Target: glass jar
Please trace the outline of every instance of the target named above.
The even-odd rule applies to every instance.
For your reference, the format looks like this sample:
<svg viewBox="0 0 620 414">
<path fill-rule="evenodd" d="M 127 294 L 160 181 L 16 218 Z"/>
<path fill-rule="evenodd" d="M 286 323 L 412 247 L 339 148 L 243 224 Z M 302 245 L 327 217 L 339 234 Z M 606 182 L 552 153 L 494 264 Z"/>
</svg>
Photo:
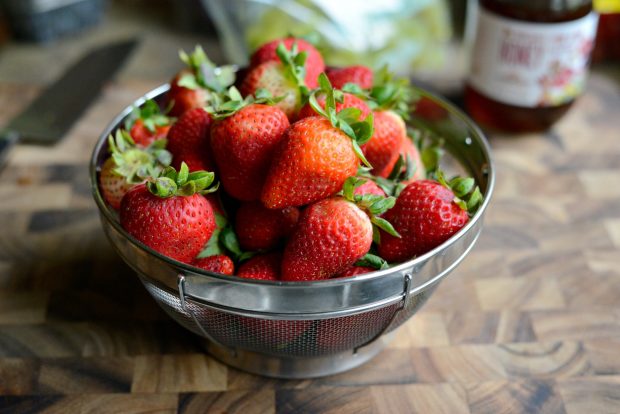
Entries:
<svg viewBox="0 0 620 414">
<path fill-rule="evenodd" d="M 477 122 L 488 128 L 510 132 L 525 132 L 544 131 L 564 115 L 583 90 L 596 31 L 597 16 L 592 9 L 592 0 L 479 0 L 479 9 L 475 39 L 472 52 L 470 71 L 465 92 L 465 108 Z"/>
</svg>

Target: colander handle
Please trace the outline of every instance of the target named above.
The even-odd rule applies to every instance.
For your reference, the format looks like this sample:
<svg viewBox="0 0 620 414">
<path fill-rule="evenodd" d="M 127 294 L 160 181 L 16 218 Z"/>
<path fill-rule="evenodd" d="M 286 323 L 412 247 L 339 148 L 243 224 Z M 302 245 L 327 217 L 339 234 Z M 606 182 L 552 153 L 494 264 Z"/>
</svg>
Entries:
<svg viewBox="0 0 620 414">
<path fill-rule="evenodd" d="M 229 349 L 233 357 L 236 357 L 236 349 L 223 344 L 211 336 L 207 332 L 202 325 L 198 320 L 191 306 L 189 306 L 186 297 L 185 290 L 186 292 L 185 286 L 186 280 L 184 274 L 179 274 L 177 278 L 178 282 L 179 299 L 181 307 L 185 312 L 191 316 L 194 322 L 200 331 L 200 332 L 206 339 L 215 344 L 226 349 Z"/>
<path fill-rule="evenodd" d="M 411 274 L 407 273 L 404 276 L 403 298 L 400 303 L 400 306 L 395 310 L 390 319 L 383 329 L 367 342 L 355 348 L 353 352 L 356 353 L 362 348 L 367 346 L 374 342 L 390 329 L 396 319 L 397 315 L 401 312 L 406 309 L 409 303 L 411 296 L 411 284 L 413 278 Z"/>
</svg>

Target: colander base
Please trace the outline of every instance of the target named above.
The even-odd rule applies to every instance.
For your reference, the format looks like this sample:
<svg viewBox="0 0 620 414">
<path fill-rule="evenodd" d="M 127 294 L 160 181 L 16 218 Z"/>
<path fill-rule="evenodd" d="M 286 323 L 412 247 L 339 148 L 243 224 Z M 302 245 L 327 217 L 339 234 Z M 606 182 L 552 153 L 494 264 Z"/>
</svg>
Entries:
<svg viewBox="0 0 620 414">
<path fill-rule="evenodd" d="M 209 354 L 223 363 L 243 371 L 268 377 L 286 379 L 305 379 L 321 377 L 337 374 L 353 369 L 369 361 L 383 350 L 393 335 L 387 334 L 354 352 L 354 350 L 327 356 L 307 357 L 291 357 L 275 356 L 244 350 L 235 350 L 215 344 L 207 340 L 203 340 L 203 345 Z"/>
</svg>

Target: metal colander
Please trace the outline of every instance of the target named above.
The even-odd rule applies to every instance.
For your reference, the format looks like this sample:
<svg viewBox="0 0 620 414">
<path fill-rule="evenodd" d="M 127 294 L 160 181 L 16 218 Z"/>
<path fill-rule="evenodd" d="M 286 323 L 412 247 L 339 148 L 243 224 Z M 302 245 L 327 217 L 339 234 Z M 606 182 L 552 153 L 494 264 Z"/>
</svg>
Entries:
<svg viewBox="0 0 620 414">
<path fill-rule="evenodd" d="M 312 282 L 276 282 L 245 279 L 206 272 L 163 256 L 132 238 L 120 226 L 116 213 L 105 204 L 98 190 L 97 172 L 107 155 L 107 136 L 121 125 L 131 108 L 127 108 L 115 118 L 101 136 L 94 150 L 90 168 L 93 195 L 100 210 L 103 228 L 119 254 L 137 273 L 147 290 L 167 314 L 187 329 L 204 338 L 206 348 L 212 355 L 230 365 L 263 375 L 290 378 L 305 378 L 327 375 L 347 370 L 366 362 L 381 350 L 393 331 L 409 319 L 427 300 L 443 278 L 463 260 L 480 234 L 483 218 L 493 187 L 494 177 L 488 145 L 479 129 L 460 111 L 444 101 L 429 94 L 422 93 L 425 100 L 424 111 L 416 112 L 414 121 L 444 140 L 445 146 L 460 169 L 475 177 L 485 196 L 485 202 L 467 225 L 448 241 L 425 255 L 388 269 L 354 277 Z M 146 99 L 160 99 L 168 88 L 166 84 L 133 103 L 139 107 Z"/>
</svg>

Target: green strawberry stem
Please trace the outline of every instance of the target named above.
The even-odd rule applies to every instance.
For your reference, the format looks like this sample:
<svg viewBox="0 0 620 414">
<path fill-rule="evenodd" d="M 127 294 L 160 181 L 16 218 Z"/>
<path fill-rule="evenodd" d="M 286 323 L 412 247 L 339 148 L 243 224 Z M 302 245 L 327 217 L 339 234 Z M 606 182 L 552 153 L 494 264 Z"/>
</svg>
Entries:
<svg viewBox="0 0 620 414">
<path fill-rule="evenodd" d="M 238 238 L 231 225 L 229 225 L 223 228 L 219 236 L 219 241 L 223 247 L 227 250 L 230 256 L 237 262 L 241 262 L 247 260 L 257 254 L 257 252 L 244 252 L 241 248 Z"/>
<path fill-rule="evenodd" d="M 446 181 L 443 171 L 437 169 L 436 174 L 437 180 L 440 184 L 449 189 L 454 193 L 454 198 L 453 200 L 462 210 L 467 211 L 470 216 L 476 212 L 483 200 L 482 194 L 474 179 L 470 177 L 465 178 L 457 176 L 448 181 Z"/>
<path fill-rule="evenodd" d="M 130 130 L 137 120 L 141 119 L 145 127 L 152 133 L 156 132 L 156 128 L 159 126 L 164 126 L 172 124 L 175 119 L 167 116 L 167 114 L 171 108 L 170 104 L 163 112 L 155 101 L 151 99 L 147 99 L 142 106 L 143 107 L 134 106 L 131 113 L 124 122 L 124 126 L 126 130 Z"/>
<path fill-rule="evenodd" d="M 380 216 L 395 205 L 396 198 L 391 196 L 387 197 L 374 194 L 365 194 L 361 195 L 355 194 L 355 189 L 365 183 L 365 180 L 357 177 L 349 177 L 343 185 L 342 194 L 344 198 L 354 203 L 368 215 L 373 226 L 373 241 L 380 245 L 380 234 L 378 228 L 395 237 L 402 237 L 394 228 L 391 223 Z"/>
<path fill-rule="evenodd" d="M 359 166 L 358 170 L 357 177 L 362 177 L 374 181 L 387 195 L 397 197 L 408 184 L 415 174 L 418 167 L 414 159 L 407 155 L 404 157 L 400 154 L 392 170 L 387 178 L 373 175 L 367 168 Z"/>
<path fill-rule="evenodd" d="M 232 86 L 222 94 L 214 94 L 210 103 L 205 109 L 211 116 L 214 120 L 220 120 L 233 115 L 245 107 L 252 104 L 259 104 L 274 105 L 282 100 L 285 96 L 272 97 L 270 92 L 260 87 L 256 92 L 254 96 L 248 95 L 244 99 L 236 87 Z"/>
<path fill-rule="evenodd" d="M 361 110 L 357 108 L 346 108 L 336 113 L 336 102 L 343 102 L 343 92 L 333 88 L 325 73 L 321 73 L 318 78 L 319 88 L 313 90 L 309 97 L 309 103 L 315 112 L 329 120 L 332 126 L 341 130 L 352 139 L 352 145 L 355 153 L 365 166 L 371 169 L 372 167 L 364 155 L 361 149 L 361 145 L 365 144 L 372 137 L 374 130 L 374 120 L 371 112 L 364 120 L 360 120 L 361 114 Z M 325 94 L 325 108 L 322 108 L 317 99 L 317 94 Z"/>
<path fill-rule="evenodd" d="M 242 251 L 240 244 L 232 226 L 224 215 L 214 212 L 215 217 L 216 227 L 209 240 L 197 257 L 198 258 L 220 255 L 226 255 L 232 258 L 236 263 L 249 259 L 257 253 L 255 252 L 246 252 Z"/>
<path fill-rule="evenodd" d="M 381 270 L 389 268 L 388 262 L 381 257 L 371 253 L 368 253 L 360 259 L 356 263 L 355 261 L 355 266 L 360 266 L 373 268 L 379 270 Z"/>
<path fill-rule="evenodd" d="M 408 78 L 394 78 L 394 74 L 390 72 L 386 64 L 380 70 L 375 73 L 374 83 L 368 94 L 370 97 L 370 105 L 373 110 L 392 110 L 401 116 L 404 120 L 408 120 L 412 109 L 412 102 L 416 101 L 419 97 L 418 95 L 410 85 Z"/>
<path fill-rule="evenodd" d="M 171 166 L 165 168 L 157 178 L 149 177 L 147 180 L 147 187 L 150 192 L 158 197 L 165 198 L 176 196 L 190 196 L 197 193 L 202 194 L 207 194 L 216 191 L 220 185 L 218 183 L 211 187 L 215 177 L 213 172 L 199 171 L 189 172 L 188 166 L 183 162 L 178 172 Z"/>
<path fill-rule="evenodd" d="M 130 135 L 124 129 L 117 129 L 114 138 L 111 134 L 108 138 L 108 147 L 115 165 L 113 172 L 114 173 L 125 178 L 128 183 L 135 184 L 142 182 L 149 177 L 157 177 L 166 167 L 170 165 L 172 158 L 171 154 L 165 149 L 166 143 L 166 139 L 157 140 L 146 148 L 137 147 Z"/>
<path fill-rule="evenodd" d="M 197 89 L 202 88 L 215 93 L 222 93 L 235 82 L 235 76 L 236 70 L 233 65 L 229 65 L 218 67 L 210 60 L 202 48 L 197 45 L 192 53 L 188 55 L 185 51 L 181 50 L 179 53 L 180 58 L 190 69 L 190 73 L 184 73 L 178 81 L 179 86 L 185 87 L 191 89 Z"/>
<path fill-rule="evenodd" d="M 197 258 L 201 258 L 206 257 L 219 255 L 226 254 L 224 248 L 221 244 L 219 238 L 220 238 L 220 234 L 225 227 L 228 226 L 228 221 L 226 217 L 218 212 L 214 212 L 216 227 L 209 240 L 202 250 L 197 256 Z"/>
<path fill-rule="evenodd" d="M 408 120 L 413 109 L 413 103 L 419 99 L 419 95 L 415 89 L 410 85 L 408 78 L 394 78 L 394 74 L 390 72 L 386 64 L 380 70 L 375 73 L 373 86 L 369 89 L 362 89 L 359 85 L 352 83 L 348 83 L 343 86 L 342 91 L 355 95 L 362 99 L 366 100 L 372 110 L 391 110 L 395 112 L 405 120 Z"/>
<path fill-rule="evenodd" d="M 307 58 L 307 53 L 304 51 L 298 52 L 297 42 L 293 42 L 290 52 L 285 46 L 283 42 L 280 42 L 276 49 L 276 54 L 285 68 L 285 72 L 288 78 L 292 80 L 299 89 L 303 104 L 309 95 L 309 90 L 305 83 L 306 71 L 305 66 L 305 62 Z"/>
</svg>

